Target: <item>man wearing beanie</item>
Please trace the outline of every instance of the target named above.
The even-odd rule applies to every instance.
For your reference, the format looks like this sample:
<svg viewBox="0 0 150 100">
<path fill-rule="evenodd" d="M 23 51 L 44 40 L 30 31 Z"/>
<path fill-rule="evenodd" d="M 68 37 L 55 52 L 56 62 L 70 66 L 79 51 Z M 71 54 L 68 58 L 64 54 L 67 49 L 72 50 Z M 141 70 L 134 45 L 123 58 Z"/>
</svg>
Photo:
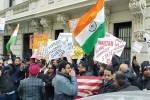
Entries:
<svg viewBox="0 0 150 100">
<path fill-rule="evenodd" d="M 142 77 L 139 77 L 137 81 L 138 81 L 137 84 L 138 82 L 138 87 L 142 90 L 150 90 L 150 65 L 149 61 L 144 61 L 141 65 L 141 70 L 142 68 L 141 72 L 142 70 Z"/>
<path fill-rule="evenodd" d="M 69 63 L 65 61 L 61 61 L 59 65 L 58 71 L 55 77 L 55 82 L 54 86 L 55 94 L 55 100 L 74 100 L 74 96 L 76 96 L 78 92 L 78 87 L 77 80 L 75 76 L 75 71 L 73 70 L 72 69 Z"/>
<path fill-rule="evenodd" d="M 40 70 L 40 67 L 36 64 L 31 64 L 29 68 L 29 72 L 30 76 L 26 79 L 25 80 L 21 80 L 20 85 L 18 89 L 18 92 L 23 94 L 23 100 L 44 100 L 45 96 L 45 91 L 44 84 L 42 80 L 42 79 L 37 78 L 37 76 Z"/>
</svg>

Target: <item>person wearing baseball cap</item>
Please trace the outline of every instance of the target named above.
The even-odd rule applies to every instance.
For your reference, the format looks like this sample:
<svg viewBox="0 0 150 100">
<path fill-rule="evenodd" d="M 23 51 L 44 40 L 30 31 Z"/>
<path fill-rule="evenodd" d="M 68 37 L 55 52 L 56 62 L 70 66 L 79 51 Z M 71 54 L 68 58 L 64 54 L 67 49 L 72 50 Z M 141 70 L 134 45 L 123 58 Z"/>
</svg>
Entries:
<svg viewBox="0 0 150 100">
<path fill-rule="evenodd" d="M 29 68 L 29 75 L 30 75 L 27 79 L 23 80 L 20 81 L 20 85 L 18 89 L 19 94 L 20 93 L 23 93 L 23 100 L 29 100 L 27 99 L 36 100 L 41 100 L 45 99 L 45 91 L 44 84 L 42 80 L 42 79 L 37 78 L 38 73 L 40 72 L 40 68 L 39 65 L 35 64 L 31 64 Z"/>
<path fill-rule="evenodd" d="M 149 61 L 143 61 L 141 64 L 141 72 L 142 76 L 140 79 L 140 76 L 137 83 L 139 83 L 139 88 L 142 90 L 150 90 L 150 65 Z"/>
</svg>

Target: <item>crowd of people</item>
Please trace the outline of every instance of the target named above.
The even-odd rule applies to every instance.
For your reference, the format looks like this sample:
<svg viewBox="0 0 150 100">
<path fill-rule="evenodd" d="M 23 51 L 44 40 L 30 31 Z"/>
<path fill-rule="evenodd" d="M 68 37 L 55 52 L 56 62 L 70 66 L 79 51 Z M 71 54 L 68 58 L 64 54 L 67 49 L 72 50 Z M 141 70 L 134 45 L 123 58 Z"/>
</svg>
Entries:
<svg viewBox="0 0 150 100">
<path fill-rule="evenodd" d="M 61 58 L 52 60 L 48 62 L 44 59 L 37 60 L 36 58 L 29 58 L 21 59 L 17 57 L 11 52 L 11 61 L 8 57 L 8 59 L 2 58 L 0 60 L 0 100 L 74 100 L 77 95 L 78 91 L 78 85 L 77 81 L 76 76 L 99 76 L 103 77 L 103 82 L 97 93 L 94 93 L 88 90 L 83 91 L 89 96 L 112 92 L 131 91 L 150 90 L 150 65 L 149 61 L 144 61 L 139 65 L 135 55 L 131 61 L 131 65 L 129 59 L 124 59 L 123 61 L 119 61 L 118 57 L 114 54 L 110 64 L 107 65 L 93 60 L 93 64 L 89 64 L 91 63 L 86 58 L 86 56 L 82 56 L 84 57 L 78 61 L 72 60 L 72 62 L 68 62 L 66 58 L 62 57 Z"/>
</svg>

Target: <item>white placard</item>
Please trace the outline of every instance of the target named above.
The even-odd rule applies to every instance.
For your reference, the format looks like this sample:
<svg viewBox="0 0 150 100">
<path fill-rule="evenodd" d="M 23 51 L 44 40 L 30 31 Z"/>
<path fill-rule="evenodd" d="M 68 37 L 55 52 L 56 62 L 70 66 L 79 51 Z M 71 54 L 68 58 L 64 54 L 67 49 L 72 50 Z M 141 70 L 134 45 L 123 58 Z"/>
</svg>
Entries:
<svg viewBox="0 0 150 100">
<path fill-rule="evenodd" d="M 143 47 L 143 44 L 138 42 L 139 41 L 135 41 L 133 45 L 133 49 L 135 52 L 140 53 Z"/>
<path fill-rule="evenodd" d="M 146 40 L 147 49 L 148 53 L 148 57 L 150 58 L 150 37 L 147 37 Z"/>
<path fill-rule="evenodd" d="M 104 38 L 99 38 L 96 46 L 95 55 L 94 54 L 95 57 L 94 58 L 96 59 L 94 60 L 102 63 L 109 64 L 111 62 L 114 51 L 115 43 L 115 39 L 114 38 L 107 40 Z"/>
<path fill-rule="evenodd" d="M 63 42 L 65 46 L 65 48 L 64 49 L 68 50 L 69 53 L 71 57 L 72 55 L 74 55 L 73 40 L 72 40 L 72 33 L 60 33 L 58 37 L 58 40 L 63 40 L 64 41 L 65 40 L 65 42 Z M 64 54 L 63 56 L 65 56 Z M 66 41 L 68 41 L 66 42 Z M 66 43 L 66 44 L 65 44 Z"/>
<path fill-rule="evenodd" d="M 54 41 L 48 42 L 47 49 L 48 47 L 48 51 L 49 59 L 50 60 L 62 57 L 62 55 L 66 52 L 64 50 L 64 46 L 61 40 L 56 40 Z"/>
<path fill-rule="evenodd" d="M 39 51 L 38 56 L 45 57 L 45 58 L 48 57 L 48 50 L 47 45 L 40 44 L 39 47 Z"/>
<path fill-rule="evenodd" d="M 5 23 L 5 18 L 0 18 L 0 33 L 4 33 Z"/>
<path fill-rule="evenodd" d="M 115 43 L 114 54 L 120 57 L 123 51 L 126 44 L 126 42 L 108 33 L 106 33 L 105 38 L 108 40 L 114 38 L 115 39 Z"/>
</svg>

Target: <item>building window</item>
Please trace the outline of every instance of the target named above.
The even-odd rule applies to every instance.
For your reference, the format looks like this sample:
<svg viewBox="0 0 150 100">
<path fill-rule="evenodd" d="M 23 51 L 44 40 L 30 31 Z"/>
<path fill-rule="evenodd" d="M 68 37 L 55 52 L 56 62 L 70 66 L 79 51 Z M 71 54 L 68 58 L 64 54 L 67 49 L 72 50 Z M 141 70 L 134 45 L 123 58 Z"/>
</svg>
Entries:
<svg viewBox="0 0 150 100">
<path fill-rule="evenodd" d="M 114 26 L 114 35 L 119 38 L 125 41 L 126 41 L 126 45 L 122 54 L 120 58 L 121 62 L 123 59 L 130 59 L 131 55 L 131 43 L 132 29 L 132 22 L 125 22 L 123 23 L 115 23 Z"/>
<path fill-rule="evenodd" d="M 11 7 L 15 5 L 15 0 L 9 0 L 9 7 Z"/>
<path fill-rule="evenodd" d="M 31 57 L 32 55 L 32 49 L 29 48 L 30 44 L 30 35 L 33 35 L 33 33 L 27 33 L 29 34 L 24 34 L 23 37 L 23 49 L 22 53 L 23 57 Z"/>
<path fill-rule="evenodd" d="M 9 56 L 9 53 L 7 52 L 6 45 L 8 42 L 10 38 L 10 36 L 4 36 L 4 37 L 3 50 L 3 55 L 5 56 Z"/>
<path fill-rule="evenodd" d="M 62 29 L 58 30 L 55 30 L 55 39 L 56 41 L 60 33 L 63 33 L 65 31 Z"/>
</svg>

